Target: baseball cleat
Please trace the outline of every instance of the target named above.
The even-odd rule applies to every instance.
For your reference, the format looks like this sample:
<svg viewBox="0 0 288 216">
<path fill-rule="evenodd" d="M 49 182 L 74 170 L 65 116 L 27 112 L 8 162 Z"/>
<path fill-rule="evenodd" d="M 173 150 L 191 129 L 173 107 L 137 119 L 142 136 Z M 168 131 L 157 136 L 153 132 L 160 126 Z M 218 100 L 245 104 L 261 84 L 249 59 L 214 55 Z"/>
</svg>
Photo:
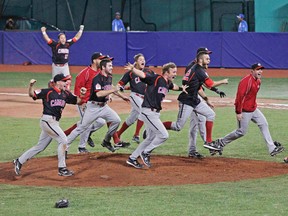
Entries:
<svg viewBox="0 0 288 216">
<path fill-rule="evenodd" d="M 138 145 L 140 142 L 140 140 L 139 136 L 133 136 L 132 141 L 137 143 Z"/>
<path fill-rule="evenodd" d="M 69 170 L 65 167 L 61 168 L 59 168 L 58 171 L 58 175 L 61 176 L 65 176 L 65 177 L 74 175 L 74 172 Z"/>
<path fill-rule="evenodd" d="M 128 165 L 132 166 L 137 169 L 139 169 L 143 168 L 143 165 L 140 164 L 137 160 L 138 159 L 131 159 L 130 156 L 126 162 Z"/>
<path fill-rule="evenodd" d="M 101 145 L 109 150 L 109 151 L 114 152 L 115 152 L 115 148 L 111 145 L 111 143 L 104 140 L 103 141 Z"/>
<path fill-rule="evenodd" d="M 114 145 L 114 148 L 123 148 L 131 146 L 130 145 L 130 143 L 128 142 L 121 141 L 117 143 Z"/>
<path fill-rule="evenodd" d="M 85 148 L 79 147 L 78 149 L 78 153 L 89 153 L 89 151 L 84 147 Z"/>
<path fill-rule="evenodd" d="M 189 158 L 203 159 L 205 157 L 198 152 L 196 151 L 192 151 L 194 152 L 190 152 L 188 155 Z"/>
<path fill-rule="evenodd" d="M 95 146 L 94 142 L 90 136 L 89 137 L 87 141 L 88 145 L 92 147 L 96 147 Z"/>
<path fill-rule="evenodd" d="M 220 151 L 221 149 L 221 147 L 219 143 L 217 141 L 217 143 L 214 141 L 210 142 L 205 142 L 203 146 L 205 148 L 213 150 Z"/>
<path fill-rule="evenodd" d="M 19 161 L 18 157 L 17 159 L 13 160 L 14 168 L 14 172 L 15 170 L 16 175 L 20 175 L 20 172 L 22 165 Z"/>
<path fill-rule="evenodd" d="M 143 162 L 146 166 L 150 168 L 152 166 L 150 162 L 150 154 L 142 152 L 140 155 L 141 158 Z"/>
<path fill-rule="evenodd" d="M 274 156 L 282 152 L 283 150 L 284 152 L 284 147 L 282 146 L 277 146 L 279 147 L 275 147 L 274 150 L 269 154 L 272 156 Z"/>
</svg>

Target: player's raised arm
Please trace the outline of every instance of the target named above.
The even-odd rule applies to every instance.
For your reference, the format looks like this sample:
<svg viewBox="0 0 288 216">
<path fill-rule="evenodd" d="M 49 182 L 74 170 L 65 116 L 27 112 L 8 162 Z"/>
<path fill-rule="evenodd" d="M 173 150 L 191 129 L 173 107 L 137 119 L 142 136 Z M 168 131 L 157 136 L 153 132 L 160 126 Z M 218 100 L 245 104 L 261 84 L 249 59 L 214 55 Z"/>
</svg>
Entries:
<svg viewBox="0 0 288 216">
<path fill-rule="evenodd" d="M 29 96 L 33 98 L 34 96 L 34 87 L 33 87 L 36 82 L 36 80 L 35 79 L 31 79 L 29 83 L 29 87 L 28 92 Z"/>
<path fill-rule="evenodd" d="M 125 65 L 124 69 L 127 70 L 131 71 L 132 72 L 136 75 L 140 77 L 141 78 L 145 78 L 146 76 L 146 74 L 142 71 L 138 69 L 135 68 L 133 64 L 129 63 L 126 64 L 128 65 Z"/>
<path fill-rule="evenodd" d="M 51 40 L 47 34 L 46 31 L 46 27 L 41 27 L 41 32 L 42 30 L 43 37 L 47 43 Z"/>
<path fill-rule="evenodd" d="M 75 36 L 73 37 L 78 41 L 81 37 L 84 29 L 84 25 L 80 25 L 79 30 Z"/>
</svg>

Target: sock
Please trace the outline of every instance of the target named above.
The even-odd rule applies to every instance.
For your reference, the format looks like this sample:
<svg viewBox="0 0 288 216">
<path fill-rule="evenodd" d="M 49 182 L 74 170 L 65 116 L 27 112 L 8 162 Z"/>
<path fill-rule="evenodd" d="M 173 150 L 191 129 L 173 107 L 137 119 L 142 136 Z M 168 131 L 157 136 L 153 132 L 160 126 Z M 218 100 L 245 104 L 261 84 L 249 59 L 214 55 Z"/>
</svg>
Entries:
<svg viewBox="0 0 288 216">
<path fill-rule="evenodd" d="M 140 131 L 144 123 L 144 122 L 138 119 L 137 121 L 136 128 L 134 136 L 139 136 Z"/>
<path fill-rule="evenodd" d="M 206 121 L 206 142 L 212 142 L 212 133 L 213 125 L 213 121 Z"/>
<path fill-rule="evenodd" d="M 170 121 L 166 121 L 168 122 L 163 122 L 163 124 L 167 130 L 171 129 L 172 122 Z"/>
<path fill-rule="evenodd" d="M 127 122 L 124 122 L 121 127 L 119 131 L 117 131 L 118 136 L 120 137 L 125 130 L 129 127 L 126 123 Z"/>
<path fill-rule="evenodd" d="M 69 128 L 63 132 L 66 134 L 64 135 L 68 136 L 77 126 L 77 124 L 75 124 Z"/>
</svg>

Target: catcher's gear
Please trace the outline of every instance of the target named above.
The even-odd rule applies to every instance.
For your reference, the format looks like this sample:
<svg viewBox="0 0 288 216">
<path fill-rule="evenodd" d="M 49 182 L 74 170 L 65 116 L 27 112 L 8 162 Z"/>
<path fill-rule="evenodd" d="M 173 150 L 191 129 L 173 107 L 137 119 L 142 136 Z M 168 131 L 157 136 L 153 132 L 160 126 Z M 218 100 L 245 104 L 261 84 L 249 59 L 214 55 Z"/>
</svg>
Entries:
<svg viewBox="0 0 288 216">
<path fill-rule="evenodd" d="M 55 203 L 55 208 L 65 208 L 69 206 L 69 202 L 68 199 L 62 199 L 58 201 Z"/>
</svg>

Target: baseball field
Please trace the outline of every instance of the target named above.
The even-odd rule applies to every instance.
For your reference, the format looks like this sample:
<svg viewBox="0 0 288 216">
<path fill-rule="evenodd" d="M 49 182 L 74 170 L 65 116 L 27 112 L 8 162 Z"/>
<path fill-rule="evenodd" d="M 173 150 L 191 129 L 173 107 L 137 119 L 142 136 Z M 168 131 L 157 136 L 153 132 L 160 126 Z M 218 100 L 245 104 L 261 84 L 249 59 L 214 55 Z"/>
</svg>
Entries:
<svg viewBox="0 0 288 216">
<path fill-rule="evenodd" d="M 93 149 L 88 146 L 89 154 L 77 154 L 79 138 L 72 143 L 67 166 L 76 173 L 71 177 L 61 177 L 57 175 L 57 145 L 54 140 L 47 149 L 23 165 L 20 176 L 15 175 L 12 160 L 20 156 L 23 152 L 37 143 L 40 132 L 39 121 L 42 110 L 41 101 L 33 101 L 27 94 L 28 81 L 33 78 L 37 80 L 36 88 L 46 88 L 50 76 L 51 65 L 37 66 L 32 65 L 26 66 L 0 65 L 0 150 L 0 215 L 163 215 L 262 215 L 286 215 L 288 208 L 286 200 L 288 189 L 287 184 L 288 164 L 283 163 L 283 158 L 288 155 L 287 150 L 272 158 L 268 153 L 263 139 L 257 126 L 251 122 L 247 135 L 226 146 L 222 156 L 210 156 L 199 135 L 197 142 L 198 151 L 205 155 L 203 160 L 187 158 L 188 138 L 188 122 L 181 132 L 169 131 L 170 138 L 161 146 L 154 151 L 151 160 L 153 167 L 138 170 L 128 166 L 125 162 L 131 152 L 136 148 L 137 144 L 132 142 L 130 147 L 111 153 L 100 145 L 107 128 L 103 128 L 94 133 L 92 137 L 96 145 Z M 288 72 L 284 70 L 264 70 L 261 87 L 258 97 L 258 104 L 268 121 L 272 138 L 280 142 L 287 149 L 288 96 L 287 91 Z M 216 80 L 229 77 L 229 84 L 218 88 L 225 92 L 227 97 L 221 98 L 213 92 L 205 91 L 215 105 L 216 119 L 214 125 L 213 138 L 222 137 L 236 128 L 236 120 L 233 105 L 238 83 L 242 77 L 249 73 L 249 69 L 211 69 L 207 70 L 211 77 Z M 177 97 L 179 92 L 170 92 L 166 98 L 161 115 L 161 120 L 176 120 L 178 111 Z M 65 130 L 80 119 L 74 105 L 66 105 L 60 125 Z M 116 110 L 123 122 L 129 114 L 130 105 L 115 96 L 109 106 Z M 63 197 L 70 201 L 70 207 L 63 209 L 54 209 L 54 203 Z M 120 137 L 126 141 L 131 141 L 135 127 L 133 125 Z M 124 71 L 121 67 L 117 67 L 113 71 L 113 82 L 117 83 Z M 73 79 L 84 66 L 72 66 L 71 70 Z M 179 68 L 176 83 L 180 84 L 185 69 Z M 161 69 L 156 67 L 151 69 L 159 73 Z M 124 93 L 129 95 L 129 90 Z"/>
</svg>

